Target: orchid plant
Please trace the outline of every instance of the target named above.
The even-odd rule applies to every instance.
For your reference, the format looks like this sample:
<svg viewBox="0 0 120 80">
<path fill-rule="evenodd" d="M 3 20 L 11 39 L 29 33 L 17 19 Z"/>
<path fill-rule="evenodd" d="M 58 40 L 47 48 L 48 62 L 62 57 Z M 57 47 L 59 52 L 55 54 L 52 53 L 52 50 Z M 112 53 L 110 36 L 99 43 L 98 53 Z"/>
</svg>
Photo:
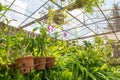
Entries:
<svg viewBox="0 0 120 80">
<path fill-rule="evenodd" d="M 66 17 L 67 19 L 66 9 L 60 10 L 55 10 L 51 8 L 50 7 L 48 15 L 47 24 L 49 24 L 53 23 L 57 25 L 62 25 L 66 23 L 65 20 Z"/>
</svg>

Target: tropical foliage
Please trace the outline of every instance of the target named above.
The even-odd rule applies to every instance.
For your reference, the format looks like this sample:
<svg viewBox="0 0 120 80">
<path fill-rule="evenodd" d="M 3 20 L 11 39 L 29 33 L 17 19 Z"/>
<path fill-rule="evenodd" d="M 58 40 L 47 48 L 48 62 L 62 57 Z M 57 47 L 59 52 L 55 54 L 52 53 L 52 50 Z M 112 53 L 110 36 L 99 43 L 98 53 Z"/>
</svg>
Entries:
<svg viewBox="0 0 120 80">
<path fill-rule="evenodd" d="M 47 30 L 43 24 L 39 23 L 40 27 L 40 35 L 34 38 L 29 37 L 22 31 L 24 30 L 19 30 L 18 32 L 10 34 L 7 33 L 11 31 L 9 29 L 8 31 L 8 26 L 5 28 L 3 30 L 1 26 L 0 33 L 0 79 L 3 80 L 120 80 L 120 76 L 115 66 L 111 65 L 111 58 L 112 48 L 111 44 L 104 45 L 104 41 L 105 40 L 101 39 L 98 35 L 95 39 L 93 43 L 91 43 L 86 41 L 82 42 L 85 44 L 76 46 L 68 45 L 65 41 L 61 41 L 56 39 L 53 39 L 48 36 L 47 35 Z M 26 56 L 24 55 L 34 55 L 32 56 L 41 55 L 39 56 L 46 55 L 53 55 L 57 58 L 56 59 L 55 65 L 53 69 L 48 69 L 39 71 L 35 70 L 29 73 L 25 74 L 21 74 L 17 69 L 9 67 L 9 65 L 7 64 L 15 62 L 15 59 L 22 56 Z M 0 26 L 2 25 L 1 23 Z"/>
</svg>

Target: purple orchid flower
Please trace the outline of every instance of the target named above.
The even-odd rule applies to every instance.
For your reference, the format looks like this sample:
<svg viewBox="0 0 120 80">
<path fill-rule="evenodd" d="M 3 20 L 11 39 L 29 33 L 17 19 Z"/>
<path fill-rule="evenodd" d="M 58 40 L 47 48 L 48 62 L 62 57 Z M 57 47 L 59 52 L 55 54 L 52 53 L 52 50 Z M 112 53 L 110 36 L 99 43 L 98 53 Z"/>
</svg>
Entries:
<svg viewBox="0 0 120 80">
<path fill-rule="evenodd" d="M 64 32 L 63 35 L 65 38 L 67 36 L 67 32 Z"/>
</svg>

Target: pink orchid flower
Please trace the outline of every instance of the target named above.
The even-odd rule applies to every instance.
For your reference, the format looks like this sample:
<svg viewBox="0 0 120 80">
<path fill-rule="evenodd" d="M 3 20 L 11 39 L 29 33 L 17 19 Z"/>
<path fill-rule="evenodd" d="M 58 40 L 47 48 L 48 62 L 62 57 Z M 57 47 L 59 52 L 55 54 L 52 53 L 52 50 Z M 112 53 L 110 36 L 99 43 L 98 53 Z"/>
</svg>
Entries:
<svg viewBox="0 0 120 80">
<path fill-rule="evenodd" d="M 50 32 L 54 30 L 54 25 L 50 25 L 49 27 L 48 25 L 48 31 Z"/>
</svg>

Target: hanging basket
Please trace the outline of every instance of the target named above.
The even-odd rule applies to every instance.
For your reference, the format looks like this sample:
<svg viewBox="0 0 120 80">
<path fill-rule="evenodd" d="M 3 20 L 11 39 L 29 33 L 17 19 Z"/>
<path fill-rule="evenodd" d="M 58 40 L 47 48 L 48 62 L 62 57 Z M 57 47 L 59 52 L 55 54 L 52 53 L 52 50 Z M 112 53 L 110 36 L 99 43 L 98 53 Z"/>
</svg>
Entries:
<svg viewBox="0 0 120 80">
<path fill-rule="evenodd" d="M 71 11 L 75 9 L 83 8 L 85 5 L 86 4 L 84 0 L 84 2 L 79 0 L 76 0 L 76 1 L 70 4 L 65 7 L 68 11 Z"/>
<path fill-rule="evenodd" d="M 45 70 L 46 68 L 46 57 L 36 57 L 35 59 L 34 57 L 34 61 L 35 69 L 38 70 Z"/>
<path fill-rule="evenodd" d="M 28 73 L 32 71 L 34 67 L 34 60 L 33 56 L 27 56 L 25 57 L 24 57 L 16 59 L 18 70 L 19 68 L 20 73 L 24 73 L 22 74 Z"/>
<path fill-rule="evenodd" d="M 59 25 L 64 24 L 64 21 L 65 17 L 64 13 L 59 10 L 57 10 L 53 18 L 54 22 Z"/>
<path fill-rule="evenodd" d="M 46 60 L 46 68 L 53 68 L 54 67 L 55 57 L 47 57 Z"/>
</svg>

